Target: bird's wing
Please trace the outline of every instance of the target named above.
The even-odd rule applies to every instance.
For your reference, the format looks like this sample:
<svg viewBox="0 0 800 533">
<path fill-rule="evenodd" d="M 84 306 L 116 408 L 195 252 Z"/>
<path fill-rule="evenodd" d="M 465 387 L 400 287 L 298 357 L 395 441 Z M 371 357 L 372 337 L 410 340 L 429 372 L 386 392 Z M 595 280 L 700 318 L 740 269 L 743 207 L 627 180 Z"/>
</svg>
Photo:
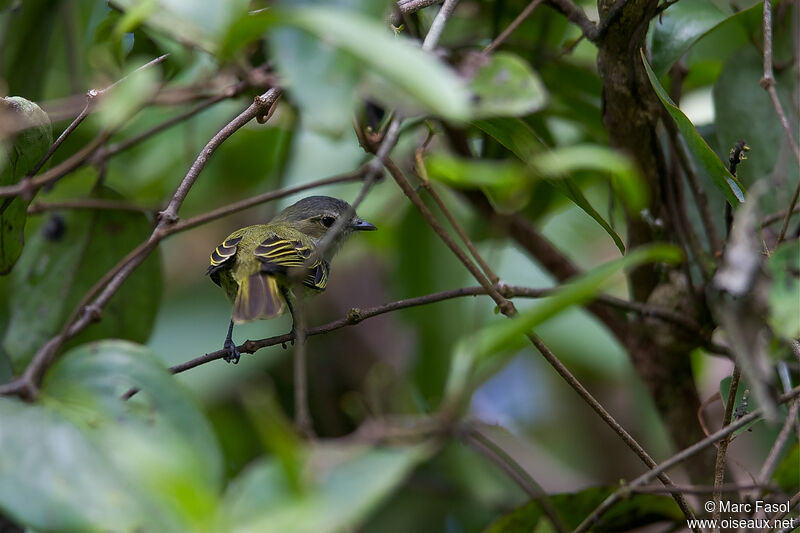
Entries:
<svg viewBox="0 0 800 533">
<path fill-rule="evenodd" d="M 244 232 L 244 228 L 229 235 L 210 255 L 210 265 L 207 270 L 206 275 L 210 275 L 212 280 L 218 285 L 220 284 L 217 272 L 224 267 L 229 260 L 236 254 L 238 244 L 241 240 Z"/>
<path fill-rule="evenodd" d="M 286 274 L 288 269 L 294 267 L 306 269 L 306 274 L 303 278 L 302 283 L 309 288 L 320 291 L 324 290 L 328 281 L 329 267 L 327 262 L 318 259 L 310 262 L 313 251 L 311 245 L 303 243 L 300 239 L 283 238 L 273 233 L 260 243 L 254 252 L 256 257 L 262 262 L 261 272 L 273 274 Z"/>
</svg>

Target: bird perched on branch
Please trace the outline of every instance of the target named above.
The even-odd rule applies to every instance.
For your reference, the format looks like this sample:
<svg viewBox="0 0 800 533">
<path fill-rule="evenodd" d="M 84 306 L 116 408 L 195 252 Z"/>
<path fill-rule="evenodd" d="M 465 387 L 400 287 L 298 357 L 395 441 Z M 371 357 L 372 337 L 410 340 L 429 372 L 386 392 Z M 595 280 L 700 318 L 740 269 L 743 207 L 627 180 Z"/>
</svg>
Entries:
<svg viewBox="0 0 800 533">
<path fill-rule="evenodd" d="M 233 325 L 275 317 L 287 306 L 293 318 L 292 333 L 295 333 L 292 285 L 300 285 L 316 294 L 324 290 L 328 281 L 331 258 L 344 241 L 354 232 L 377 230 L 374 225 L 359 218 L 347 202 L 327 196 L 312 196 L 303 199 L 281 211 L 269 223 L 249 226 L 233 232 L 211 253 L 207 275 L 224 290 L 233 304 L 232 316 L 224 347 L 227 352 L 225 361 L 237 363 L 240 355 L 232 338 Z M 332 231 L 337 232 L 326 239 L 325 249 L 319 250 L 320 242 Z M 344 217 L 348 217 L 342 224 L 336 222 Z"/>
</svg>

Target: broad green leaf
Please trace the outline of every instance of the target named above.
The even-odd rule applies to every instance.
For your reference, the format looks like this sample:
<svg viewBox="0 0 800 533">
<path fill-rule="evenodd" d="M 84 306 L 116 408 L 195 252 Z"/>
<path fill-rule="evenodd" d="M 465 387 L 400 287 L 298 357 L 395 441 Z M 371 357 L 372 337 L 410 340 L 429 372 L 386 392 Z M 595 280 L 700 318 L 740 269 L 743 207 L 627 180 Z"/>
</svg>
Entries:
<svg viewBox="0 0 800 533">
<path fill-rule="evenodd" d="M 0 186 L 16 185 L 30 172 L 46 153 L 52 143 L 52 127 L 48 117 L 37 104 L 20 97 L 7 97 L 0 99 L 0 123 L 6 122 L 17 128 L 25 128 L 12 138 L 7 140 L 0 138 Z M 9 273 L 22 253 L 24 242 L 24 231 L 29 201 L 19 197 L 0 197 L 0 276 Z"/>
<path fill-rule="evenodd" d="M 5 25 L 2 48 L 0 46 L 0 79 L 3 79 L 3 94 L 18 94 L 32 100 L 39 100 L 43 98 L 48 79 L 53 75 L 53 69 L 47 67 L 51 64 L 54 46 L 61 44 L 54 42 L 55 30 L 63 17 L 63 11 L 55 9 L 51 0 L 27 0 L 17 4 L 16 8 L 5 13 L 3 21 Z"/>
<path fill-rule="evenodd" d="M 612 185 L 617 193 L 631 210 L 638 210 L 647 205 L 649 193 L 634 164 L 624 155 L 605 146 L 597 145 L 574 145 L 554 149 L 538 154 L 532 161 L 533 168 L 541 174 L 548 177 L 557 178 L 579 170 L 593 170 L 610 175 Z"/>
<path fill-rule="evenodd" d="M 640 54 L 652 86 L 668 112 L 673 119 L 692 153 L 731 205 L 735 207 L 744 201 L 744 189 L 740 182 L 730 173 L 725 165 L 714 152 L 700 135 L 686 116 L 672 101 L 653 72 L 642 51 Z"/>
<path fill-rule="evenodd" d="M 464 159 L 440 153 L 436 153 L 427 157 L 425 161 L 426 170 L 430 178 L 458 188 L 481 188 L 499 212 L 512 212 L 520 209 L 527 204 L 533 183 L 528 170 L 524 165 L 512 160 L 492 160 Z"/>
<path fill-rule="evenodd" d="M 800 305 L 798 301 L 800 293 L 800 241 L 795 241 L 783 243 L 771 254 L 767 261 L 767 268 L 772 278 L 768 294 L 769 308 L 768 322 L 774 333 L 788 340 L 800 337 Z"/>
<path fill-rule="evenodd" d="M 3 451 L 0 461 L 0 507 L 3 513 L 19 523 L 40 531 L 67 531 L 134 530 L 146 515 L 145 508 L 134 499 L 124 480 L 120 478 L 94 443 L 78 428 L 53 409 L 8 398 L 0 398 L 0 445 Z"/>
<path fill-rule="evenodd" d="M 604 515 L 600 521 L 592 527 L 592 531 L 599 533 L 607 533 L 631 530 L 664 521 L 677 522 L 684 520 L 684 515 L 671 497 L 663 495 L 635 494 L 616 505 Z M 571 529 L 576 528 L 584 517 L 588 515 L 617 489 L 614 487 L 592 487 L 576 493 L 555 494 L 549 497 L 550 503 L 566 525 Z M 527 533 L 540 530 L 536 528 L 540 520 L 549 521 L 538 502 L 532 501 L 495 520 L 483 533 Z"/>
<path fill-rule="evenodd" d="M 716 141 L 717 153 L 728 154 L 738 140 L 744 140 L 750 148 L 746 160 L 738 167 L 737 176 L 740 182 L 749 186 L 770 175 L 779 163 L 781 149 L 784 144 L 785 135 L 772 102 L 766 91 L 758 89 L 760 80 L 763 75 L 763 59 L 760 52 L 749 45 L 731 56 L 724 64 L 720 75 L 713 87 Z M 796 76 L 790 71 L 778 72 L 776 89 L 784 104 L 784 109 L 789 115 L 790 124 L 798 124 L 792 105 L 787 105 L 792 101 L 791 94 L 797 84 Z M 790 184 L 794 181 L 791 174 L 779 171 Z M 795 177 L 798 168 L 793 164 Z M 778 209 L 780 205 L 774 205 L 773 209 Z"/>
<path fill-rule="evenodd" d="M 532 113 L 544 107 L 547 101 L 547 93 L 539 77 L 524 60 L 513 54 L 504 52 L 499 52 L 490 56 L 487 63 L 479 67 L 470 84 L 474 97 L 473 117 L 500 116 L 518 116 Z"/>
<path fill-rule="evenodd" d="M 300 7 L 273 9 L 239 19 L 231 28 L 222 46 L 222 57 L 229 57 L 250 40 L 275 27 L 284 26 L 298 28 L 354 57 L 369 73 L 378 75 L 394 88 L 403 92 L 431 113 L 453 120 L 465 120 L 469 115 L 469 99 L 468 92 L 456 74 L 401 35 L 395 36 L 380 23 L 363 15 L 345 10 L 325 7 Z"/>
<path fill-rule="evenodd" d="M 0 443 L 4 451 L 0 464 L 0 507 L 20 524 L 46 531 L 149 531 L 180 532 L 204 529 L 215 512 L 215 498 L 221 489 L 222 466 L 214 435 L 195 402 L 156 357 L 144 347 L 122 341 L 104 341 L 83 346 L 64 355 L 46 374 L 37 405 L 0 398 Z M 131 401 L 121 396 L 132 386 L 141 390 Z"/>
<path fill-rule="evenodd" d="M 606 263 L 562 286 L 549 297 L 538 302 L 531 308 L 510 319 L 496 322 L 482 329 L 458 343 L 455 350 L 445 392 L 446 401 L 459 401 L 473 385 L 486 377 L 487 372 L 480 372 L 480 367 L 496 366 L 500 364 L 495 356 L 521 345 L 522 335 L 531 332 L 536 326 L 573 306 L 585 304 L 590 301 L 600 293 L 614 275 L 625 269 L 629 269 L 645 263 L 658 261 L 674 263 L 681 260 L 680 251 L 673 246 L 657 244 L 630 251 L 626 256 Z"/>
<path fill-rule="evenodd" d="M 320 533 L 345 531 L 355 527 L 399 485 L 416 465 L 428 458 L 435 449 L 432 445 L 369 447 L 354 445 L 317 445 L 309 452 L 304 471 L 307 476 L 306 490 L 299 497 L 291 488 L 276 461 L 262 462 L 254 465 L 231 484 L 225 499 L 217 530 L 238 533 L 282 533 L 288 531 L 296 533 Z"/>
<path fill-rule="evenodd" d="M 232 21 L 246 11 L 249 2 L 242 0 L 235 0 L 224 2 L 206 2 L 202 0 L 112 0 L 111 4 L 125 12 L 116 30 L 121 33 L 131 31 L 141 23 L 184 44 L 192 45 L 212 53 L 216 52 L 219 36 L 224 34 Z"/>
<path fill-rule="evenodd" d="M 535 154 L 547 150 L 546 145 L 538 139 L 530 127 L 524 122 L 517 118 L 497 118 L 476 121 L 471 124 L 483 131 L 509 150 L 527 165 L 535 160 Z M 566 176 L 555 179 L 551 178 L 543 178 L 551 185 L 574 203 L 598 223 L 613 240 L 623 255 L 626 249 L 622 239 L 606 220 L 596 211 L 580 189 L 573 178 Z"/>
<path fill-rule="evenodd" d="M 12 274 L 9 298 L 11 318 L 2 343 L 17 371 L 21 371 L 37 350 L 62 327 L 64 322 L 87 291 L 121 259 L 149 236 L 152 225 L 144 214 L 113 210 L 73 210 L 64 214 L 54 213 L 31 239 Z M 67 344 L 73 346 L 96 339 L 114 337 L 143 343 L 149 337 L 161 297 L 160 253 L 157 249 L 146 261 L 135 270 L 105 307 L 101 321 L 90 326 Z M 106 188 L 97 194 L 104 198 L 119 199 L 118 195 Z"/>
<path fill-rule="evenodd" d="M 680 2 L 671 6 L 655 20 L 653 29 L 652 56 L 654 70 L 658 76 L 662 76 L 669 70 L 673 63 L 681 58 L 691 47 L 698 40 L 725 19 L 727 15 L 710 0 L 693 0 L 689 2 Z"/>
<path fill-rule="evenodd" d="M 201 525 L 213 516 L 215 499 L 222 486 L 222 464 L 215 436 L 195 401 L 176 381 L 157 356 L 145 347 L 125 341 L 112 340 L 95 342 L 78 347 L 66 354 L 50 369 L 42 386 L 42 402 L 60 412 L 81 430 L 94 442 L 111 465 L 139 494 L 139 498 L 154 508 L 164 507 L 167 514 L 178 523 Z M 124 394 L 134 386 L 141 391 L 129 401 L 122 398 Z"/>
</svg>

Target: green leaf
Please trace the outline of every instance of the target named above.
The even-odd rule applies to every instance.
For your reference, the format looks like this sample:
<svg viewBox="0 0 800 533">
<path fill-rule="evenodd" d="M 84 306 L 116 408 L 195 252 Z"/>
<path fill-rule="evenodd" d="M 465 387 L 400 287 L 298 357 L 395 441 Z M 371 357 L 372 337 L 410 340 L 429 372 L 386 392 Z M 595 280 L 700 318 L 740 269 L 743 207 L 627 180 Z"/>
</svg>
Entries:
<svg viewBox="0 0 800 533">
<path fill-rule="evenodd" d="M 549 297 L 538 302 L 529 309 L 512 318 L 493 323 L 458 343 L 455 350 L 445 392 L 446 401 L 454 402 L 459 401 L 472 386 L 486 378 L 489 372 L 485 371 L 486 366 L 492 369 L 500 364 L 493 356 L 506 353 L 511 349 L 521 347 L 522 335 L 532 331 L 536 326 L 573 306 L 582 305 L 590 301 L 600 293 L 614 275 L 624 269 L 634 268 L 644 263 L 660 261 L 673 263 L 681 260 L 681 253 L 675 246 L 657 244 L 632 250 L 625 256 L 602 265 L 568 283 L 561 286 Z"/>
<path fill-rule="evenodd" d="M 703 139 L 686 116 L 672 101 L 661 85 L 646 59 L 642 50 L 640 54 L 652 86 L 668 112 L 672 117 L 692 153 L 731 205 L 735 207 L 744 201 L 744 188 L 738 180 L 730 173 L 725 165 Z"/>
<path fill-rule="evenodd" d="M 12 274 L 9 299 L 12 316 L 2 343 L 17 371 L 21 371 L 39 348 L 56 333 L 90 287 L 127 254 L 150 235 L 152 224 L 144 214 L 114 210 L 93 210 L 83 209 L 53 215 L 31 239 Z M 161 296 L 162 278 L 160 266 L 160 253 L 157 249 L 146 261 L 135 270 L 105 307 L 101 321 L 90 326 L 68 343 L 67 347 L 102 338 L 115 337 L 140 342 L 146 341 L 152 329 Z M 97 196 L 114 200 L 121 198 L 108 189 L 103 189 Z"/>
<path fill-rule="evenodd" d="M 513 54 L 505 52 L 499 52 L 490 56 L 486 64 L 480 66 L 471 82 L 470 87 L 475 97 L 473 116 L 477 117 L 498 116 L 517 116 L 529 114 L 541 109 L 547 104 L 547 94 L 543 84 L 538 76 L 525 61 Z"/>
<path fill-rule="evenodd" d="M 634 164 L 624 155 L 605 146 L 599 145 L 574 145 L 561 148 L 556 148 L 546 152 L 538 154 L 531 162 L 536 170 L 543 175 L 553 178 L 557 178 L 579 170 L 593 170 L 610 174 L 612 185 L 617 193 L 631 210 L 638 210 L 644 208 L 648 201 L 648 191 Z"/>
<path fill-rule="evenodd" d="M 656 19 L 653 29 L 652 57 L 654 71 L 659 77 L 665 74 L 671 67 L 673 63 L 681 58 L 692 46 L 696 42 L 719 24 L 726 19 L 727 15 L 709 0 L 694 0 L 690 2 L 680 2 L 671 6 L 661 15 Z"/>
<path fill-rule="evenodd" d="M 493 138 L 519 158 L 523 163 L 529 164 L 537 153 L 546 150 L 547 146 L 540 140 L 526 123 L 516 118 L 496 118 L 494 119 L 474 121 L 472 124 Z M 598 223 L 612 239 L 623 254 L 625 253 L 625 246 L 620 236 L 611 226 L 594 208 L 582 192 L 573 178 L 567 176 L 563 176 L 556 179 L 544 177 L 546 181 L 574 203 Z"/>
<path fill-rule="evenodd" d="M 800 241 L 795 241 L 783 243 L 771 254 L 767 261 L 767 268 L 772 278 L 768 294 L 769 308 L 768 322 L 774 333 L 788 340 L 800 337 L 800 305 L 798 305 L 798 295 L 800 295 Z"/>
<path fill-rule="evenodd" d="M 483 190 L 497 210 L 501 212 L 511 212 L 519 210 L 527 204 L 533 182 L 528 171 L 524 165 L 512 160 L 488 160 L 464 159 L 440 153 L 434 153 L 425 158 L 426 171 L 431 179 L 443 182 L 451 186 L 462 188 L 479 188 Z"/>
<path fill-rule="evenodd" d="M 635 494 L 616 505 L 604 515 L 600 521 L 591 528 L 596 533 L 627 531 L 664 521 L 677 522 L 684 520 L 684 515 L 671 497 L 663 495 Z M 576 528 L 584 517 L 588 515 L 617 489 L 614 487 L 592 487 L 576 493 L 568 493 L 551 495 L 548 500 L 570 530 Z M 548 520 L 543 514 L 539 502 L 532 501 L 495 520 L 483 533 L 528 533 L 532 531 L 539 531 L 536 527 L 540 519 Z"/>
<path fill-rule="evenodd" d="M 231 484 L 225 499 L 218 529 L 235 533 L 282 533 L 288 531 L 296 533 L 320 533 L 344 531 L 355 527 L 399 485 L 416 465 L 428 458 L 434 450 L 433 445 L 398 446 L 373 448 L 357 445 L 328 444 L 319 445 L 312 449 L 307 459 L 304 471 L 308 477 L 306 489 L 300 496 L 294 493 L 276 460 L 255 464 Z"/>
<path fill-rule="evenodd" d="M 465 120 L 469 115 L 469 93 L 454 72 L 402 36 L 393 36 L 381 23 L 357 13 L 334 8 L 299 6 L 280 10 L 273 9 L 239 19 L 231 28 L 222 46 L 222 57 L 231 57 L 241 46 L 270 29 L 281 26 L 298 28 L 354 57 L 370 74 L 377 74 L 391 86 L 409 96 L 429 112 L 453 120 Z"/>
<path fill-rule="evenodd" d="M 49 118 L 37 104 L 20 97 L 8 97 L 0 99 L 0 122 L 7 121 L 21 130 L 10 140 L 0 139 L 0 186 L 16 185 L 30 172 L 46 153 L 52 143 L 52 128 Z M 0 197 L 0 276 L 9 273 L 22 253 L 24 242 L 24 231 L 27 215 L 27 209 L 29 202 L 21 197 Z"/>
<path fill-rule="evenodd" d="M 245 12 L 250 2 L 243 0 L 235 0 L 224 2 L 207 2 L 200 0 L 111 0 L 113 5 L 126 13 L 120 22 L 117 31 L 120 33 L 132 31 L 141 23 L 182 43 L 194 46 L 212 53 L 216 52 L 219 36 L 225 34 L 231 22 Z"/>
<path fill-rule="evenodd" d="M 0 462 L 0 509 L 17 523 L 42 531 L 135 530 L 146 510 L 132 498 L 128 489 L 95 445 L 76 427 L 54 410 L 8 398 L 0 398 L 0 442 L 3 452 Z"/>
<path fill-rule="evenodd" d="M 739 140 L 744 140 L 750 148 L 746 160 L 738 167 L 737 179 L 750 187 L 757 181 L 771 174 L 780 160 L 781 147 L 788 148 L 784 143 L 785 135 L 772 102 L 766 91 L 756 89 L 763 74 L 763 59 L 760 52 L 750 45 L 732 55 L 724 64 L 720 75 L 713 87 L 716 141 L 718 153 L 727 154 Z M 797 86 L 796 76 L 790 71 L 778 73 L 776 88 L 787 112 L 791 124 L 798 124 L 793 105 L 788 105 L 792 100 L 791 93 Z M 797 179 L 788 175 L 782 179 L 791 183 Z M 796 176 L 797 165 L 791 165 Z M 778 169 L 781 174 L 792 174 Z"/>
<path fill-rule="evenodd" d="M 222 483 L 222 464 L 217 442 L 210 426 L 194 400 L 176 381 L 157 356 L 145 347 L 125 341 L 112 340 L 87 344 L 70 351 L 50 369 L 42 386 L 42 402 L 60 412 L 87 435 L 97 446 L 116 472 L 131 484 L 152 507 L 165 507 L 165 513 L 174 514 L 179 522 L 201 524 L 210 519 L 214 509 L 214 502 Z M 122 396 L 133 387 L 141 391 L 127 402 Z"/>
<path fill-rule="evenodd" d="M 122 341 L 106 341 L 79 347 L 60 359 L 46 374 L 37 404 L 27 404 L 11 399 L 0 398 L 0 445 L 4 451 L 0 463 L 0 508 L 19 523 L 43 531 L 151 531 L 180 532 L 204 529 L 215 511 L 215 498 L 221 488 L 222 466 L 214 435 L 195 402 L 158 359 L 146 348 Z M 121 395 L 134 385 L 142 391 L 128 402 Z"/>
</svg>

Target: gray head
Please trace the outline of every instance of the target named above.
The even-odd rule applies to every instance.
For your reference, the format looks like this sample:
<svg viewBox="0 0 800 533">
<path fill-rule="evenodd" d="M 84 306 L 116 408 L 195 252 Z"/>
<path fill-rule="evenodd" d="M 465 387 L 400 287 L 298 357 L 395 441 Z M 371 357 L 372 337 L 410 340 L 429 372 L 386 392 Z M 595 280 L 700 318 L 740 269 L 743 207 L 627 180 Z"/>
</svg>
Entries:
<svg viewBox="0 0 800 533">
<path fill-rule="evenodd" d="M 311 196 L 302 199 L 286 208 L 274 217 L 271 223 L 288 223 L 294 228 L 306 234 L 316 241 L 322 239 L 330 228 L 334 225 L 339 218 L 347 215 L 352 207 L 346 202 L 336 198 L 325 196 Z M 337 239 L 340 242 L 355 231 L 370 231 L 378 229 L 373 225 L 361 219 L 353 213 L 343 228 Z"/>
</svg>

